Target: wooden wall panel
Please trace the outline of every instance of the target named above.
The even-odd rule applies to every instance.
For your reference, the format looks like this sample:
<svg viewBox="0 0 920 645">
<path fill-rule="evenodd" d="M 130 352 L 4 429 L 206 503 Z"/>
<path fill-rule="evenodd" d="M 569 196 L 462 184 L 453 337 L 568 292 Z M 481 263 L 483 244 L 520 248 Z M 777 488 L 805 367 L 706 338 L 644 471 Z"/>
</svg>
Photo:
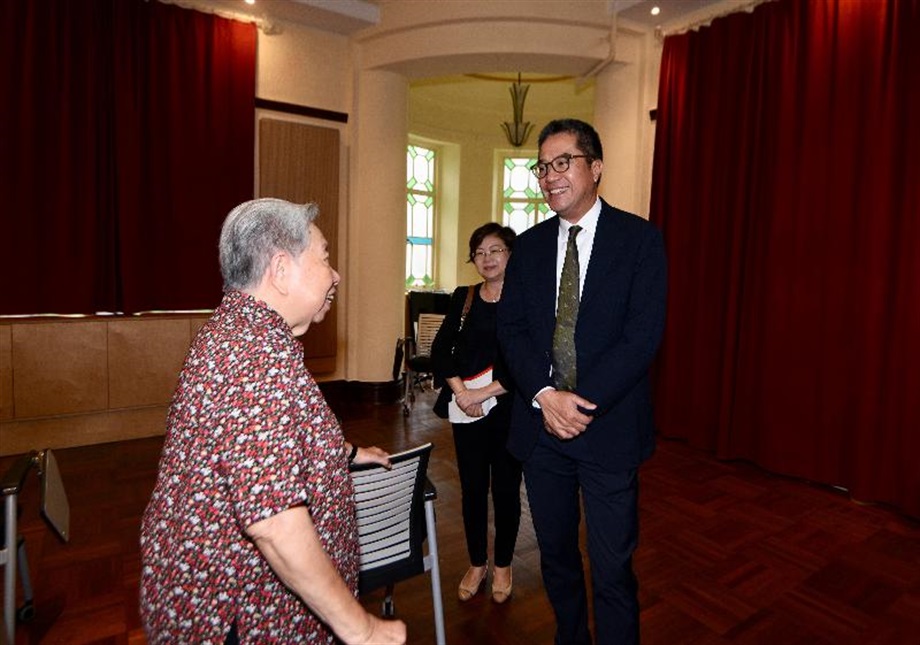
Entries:
<svg viewBox="0 0 920 645">
<path fill-rule="evenodd" d="M 18 454 L 32 450 L 78 446 L 159 435 L 165 431 L 165 419 L 179 373 L 192 338 L 208 317 L 205 313 L 188 316 L 29 320 L 0 323 L 0 455 Z"/>
<path fill-rule="evenodd" d="M 9 419 L 13 417 L 12 367 L 12 351 L 11 328 L 8 326 L 0 326 L 0 419 Z"/>
<path fill-rule="evenodd" d="M 12 324 L 13 382 L 15 413 L 17 418 L 72 414 L 106 409 L 108 405 L 107 347 L 106 322 L 62 322 L 58 323 Z"/>
<path fill-rule="evenodd" d="M 168 405 L 109 411 L 82 415 L 62 416 L 6 422 L 0 426 L 0 456 L 19 454 L 46 448 L 58 449 L 142 438 L 163 435 L 165 430 Z"/>
<path fill-rule="evenodd" d="M 297 203 L 315 202 L 319 206 L 320 216 L 316 222 L 328 241 L 331 264 L 338 269 L 339 212 L 339 179 L 340 139 L 338 130 L 295 122 L 264 118 L 259 121 L 259 194 L 263 197 L 276 197 Z M 337 350 L 337 315 L 335 305 L 322 323 L 312 325 L 307 333 L 300 339 L 304 346 L 307 365 L 314 374 L 329 373 L 335 371 Z"/>
<path fill-rule="evenodd" d="M 110 407 L 117 408 L 168 404 L 171 400 L 185 356 L 190 344 L 190 323 L 183 319 L 115 320 L 108 325 L 109 343 L 108 357 L 110 380 L 109 385 Z"/>
</svg>

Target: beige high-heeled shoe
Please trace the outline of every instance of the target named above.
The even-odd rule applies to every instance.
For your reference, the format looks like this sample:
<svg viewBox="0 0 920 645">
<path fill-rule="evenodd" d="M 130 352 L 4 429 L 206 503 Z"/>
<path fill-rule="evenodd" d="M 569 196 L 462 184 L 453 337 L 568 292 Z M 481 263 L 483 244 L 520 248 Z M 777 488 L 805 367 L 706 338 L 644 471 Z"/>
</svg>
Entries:
<svg viewBox="0 0 920 645">
<path fill-rule="evenodd" d="M 458 597 L 463 602 L 467 601 L 477 594 L 487 576 L 488 570 L 488 566 L 484 565 L 481 567 L 470 566 L 460 583 L 458 589 Z"/>
<path fill-rule="evenodd" d="M 513 584 L 512 570 L 510 565 L 507 567 L 493 567 L 492 597 L 493 601 L 500 604 L 506 602 L 511 596 Z M 507 576 L 504 575 L 507 571 Z"/>
</svg>

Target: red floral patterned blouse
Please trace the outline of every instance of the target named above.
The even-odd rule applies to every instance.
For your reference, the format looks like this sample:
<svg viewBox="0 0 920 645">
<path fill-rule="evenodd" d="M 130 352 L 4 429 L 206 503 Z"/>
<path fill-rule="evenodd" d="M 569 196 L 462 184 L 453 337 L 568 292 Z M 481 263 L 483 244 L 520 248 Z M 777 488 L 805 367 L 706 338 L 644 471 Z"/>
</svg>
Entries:
<svg viewBox="0 0 920 645">
<path fill-rule="evenodd" d="M 282 318 L 268 306 L 241 292 L 230 291 L 195 339 L 187 357 L 171 407 L 155 490 L 144 514 L 141 533 L 142 560 L 141 614 L 150 643 L 222 643 L 235 620 L 241 643 L 334 643 L 333 635 L 294 593 L 285 587 L 245 532 L 246 527 L 299 504 L 307 506 L 325 549 L 351 589 L 357 592 L 358 550 L 353 491 L 340 425 L 304 364 L 301 347 Z"/>
</svg>

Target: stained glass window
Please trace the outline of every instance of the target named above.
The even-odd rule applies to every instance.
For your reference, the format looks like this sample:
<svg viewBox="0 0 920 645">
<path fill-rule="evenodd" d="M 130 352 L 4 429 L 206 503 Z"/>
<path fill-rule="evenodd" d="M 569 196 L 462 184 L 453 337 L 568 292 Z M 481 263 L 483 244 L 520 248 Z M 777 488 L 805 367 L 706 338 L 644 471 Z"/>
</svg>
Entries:
<svg viewBox="0 0 920 645">
<path fill-rule="evenodd" d="M 407 149 L 407 219 L 406 258 L 406 288 L 429 288 L 434 285 L 433 266 L 433 247 L 436 193 L 435 180 L 435 168 L 436 154 L 434 150 L 410 144 Z"/>
<path fill-rule="evenodd" d="M 512 228 L 519 233 L 546 219 L 554 214 L 545 203 L 537 179 L 529 169 L 538 159 L 533 158 L 506 157 L 503 162 L 502 200 L 503 224 Z"/>
</svg>

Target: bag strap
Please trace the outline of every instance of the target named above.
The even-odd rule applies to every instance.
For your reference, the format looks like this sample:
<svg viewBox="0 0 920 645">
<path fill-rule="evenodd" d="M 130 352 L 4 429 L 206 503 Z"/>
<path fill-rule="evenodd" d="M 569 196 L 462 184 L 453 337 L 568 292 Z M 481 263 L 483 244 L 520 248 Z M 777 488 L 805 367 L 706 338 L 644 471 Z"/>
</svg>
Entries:
<svg viewBox="0 0 920 645">
<path fill-rule="evenodd" d="M 469 285 L 466 298 L 461 314 L 458 330 L 458 334 L 462 330 L 467 316 L 470 310 L 472 304 L 475 291 L 477 285 Z"/>
</svg>

